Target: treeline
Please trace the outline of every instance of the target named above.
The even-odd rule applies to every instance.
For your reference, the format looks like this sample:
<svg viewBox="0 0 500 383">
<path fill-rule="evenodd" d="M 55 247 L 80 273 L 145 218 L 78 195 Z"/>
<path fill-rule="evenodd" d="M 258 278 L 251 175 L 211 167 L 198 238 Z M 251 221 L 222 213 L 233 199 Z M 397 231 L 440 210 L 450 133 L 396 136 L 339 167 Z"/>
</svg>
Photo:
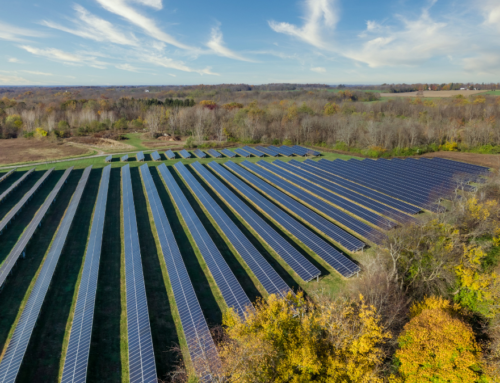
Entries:
<svg viewBox="0 0 500 383">
<path fill-rule="evenodd" d="M 388 84 L 364 86 L 352 86 L 360 90 L 368 89 L 379 90 L 388 93 L 397 93 L 412 92 L 422 90 L 426 91 L 428 90 L 433 91 L 456 90 L 464 89 L 473 90 L 496 90 L 500 89 L 500 83 L 457 83 L 430 83 L 400 84 Z"/>
</svg>

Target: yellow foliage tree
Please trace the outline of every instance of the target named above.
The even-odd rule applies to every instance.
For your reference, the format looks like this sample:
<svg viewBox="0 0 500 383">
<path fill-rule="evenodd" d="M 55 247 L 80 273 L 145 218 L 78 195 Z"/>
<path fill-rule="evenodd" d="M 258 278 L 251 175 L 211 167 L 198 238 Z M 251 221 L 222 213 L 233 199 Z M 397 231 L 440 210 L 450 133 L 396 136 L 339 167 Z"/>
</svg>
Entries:
<svg viewBox="0 0 500 383">
<path fill-rule="evenodd" d="M 481 350 L 475 339 L 472 329 L 459 318 L 456 305 L 452 306 L 446 299 L 431 297 L 416 305 L 411 308 L 412 319 L 405 326 L 403 331 L 398 340 L 399 348 L 395 355 L 398 367 L 399 377 L 392 377 L 392 382 L 402 381 L 406 383 L 475 382 L 488 382 L 487 378 L 482 371 L 481 360 Z"/>
<path fill-rule="evenodd" d="M 327 103 L 324 108 L 324 114 L 327 115 L 333 115 L 339 112 L 340 110 L 340 106 L 333 102 L 331 103 Z"/>
<path fill-rule="evenodd" d="M 300 293 L 295 296 L 290 293 L 285 299 L 271 294 L 267 302 L 259 301 L 256 305 L 255 311 L 249 311 L 245 321 L 231 311 L 225 314 L 223 322 L 226 329 L 227 339 L 222 342 L 220 353 L 227 376 L 231 382 L 273 382 L 278 383 L 291 382 L 295 383 L 308 382 L 379 382 L 383 381 L 377 376 L 377 368 L 381 363 L 384 355 L 379 345 L 390 337 L 381 327 L 374 308 L 366 305 L 362 297 L 358 300 L 333 301 L 325 299 L 317 304 L 307 300 Z"/>
<path fill-rule="evenodd" d="M 445 151 L 456 151 L 458 150 L 458 146 L 457 142 L 451 141 L 446 141 L 445 144 L 441 145 L 440 145 L 439 149 Z"/>
<path fill-rule="evenodd" d="M 35 131 L 35 137 L 39 138 L 46 137 L 48 133 L 44 129 L 40 128 L 36 128 Z"/>
</svg>

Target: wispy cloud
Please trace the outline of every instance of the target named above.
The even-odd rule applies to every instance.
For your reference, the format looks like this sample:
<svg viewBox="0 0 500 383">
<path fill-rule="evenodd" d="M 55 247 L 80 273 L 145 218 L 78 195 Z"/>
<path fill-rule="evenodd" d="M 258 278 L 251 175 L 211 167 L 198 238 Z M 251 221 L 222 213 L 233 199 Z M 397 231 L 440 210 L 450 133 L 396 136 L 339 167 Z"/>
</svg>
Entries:
<svg viewBox="0 0 500 383">
<path fill-rule="evenodd" d="M 48 27 L 76 35 L 80 37 L 102 42 L 109 42 L 122 45 L 138 46 L 138 40 L 133 33 L 125 33 L 117 29 L 109 22 L 92 14 L 80 5 L 76 4 L 74 8 L 77 14 L 79 20 L 73 20 L 73 21 L 77 28 L 75 29 L 68 28 L 53 22 L 44 20 L 42 24 Z"/>
<path fill-rule="evenodd" d="M 8 62 L 13 63 L 22 63 L 24 62 L 16 58 L 12 57 L 8 59 Z"/>
<path fill-rule="evenodd" d="M 222 33 L 220 30 L 220 26 L 212 28 L 211 34 L 211 38 L 206 45 L 214 52 L 218 55 L 229 58 L 242 61 L 252 62 L 254 61 L 244 57 L 239 54 L 234 52 L 225 46 Z"/>
<path fill-rule="evenodd" d="M 4 84 L 5 85 L 13 85 L 28 84 L 33 83 L 33 82 L 21 77 L 17 76 L 18 75 L 10 76 L 0 75 L 0 83 Z"/>
<path fill-rule="evenodd" d="M 203 69 L 195 69 L 188 66 L 181 61 L 174 60 L 169 58 L 158 55 L 150 55 L 148 56 L 143 56 L 142 60 L 161 67 L 174 69 L 186 72 L 197 73 L 201 75 L 205 74 L 210 75 L 214 75 L 219 76 L 220 74 L 212 72 L 210 67 Z"/>
<path fill-rule="evenodd" d="M 463 58 L 464 67 L 465 71 L 469 72 L 472 74 L 480 73 L 478 74 L 492 74 L 497 76 L 500 75 L 500 53 L 485 53 L 479 55 L 476 57 Z"/>
<path fill-rule="evenodd" d="M 286 34 L 295 37 L 312 45 L 318 48 L 326 48 L 327 46 L 323 38 L 323 33 L 325 29 L 333 30 L 338 21 L 338 13 L 335 0 L 305 0 L 305 22 L 303 26 L 299 27 L 295 25 L 284 22 L 269 21 L 269 26 L 276 32 Z"/>
<path fill-rule="evenodd" d="M 122 70 L 133 72 L 138 72 L 139 70 L 139 69 L 129 64 L 125 63 L 126 64 L 121 64 L 115 65 L 116 68 Z"/>
<path fill-rule="evenodd" d="M 322 67 L 314 67 L 310 69 L 312 70 L 311 71 L 318 73 L 324 73 L 326 72 L 326 68 Z"/>
<path fill-rule="evenodd" d="M 0 40 L 4 40 L 17 42 L 21 42 L 26 41 L 25 37 L 43 37 L 44 35 L 39 32 L 27 29 L 22 28 L 1 22 L 0 23 Z"/>
<path fill-rule="evenodd" d="M 126 4 L 125 0 L 96 0 L 105 9 L 110 12 L 120 16 L 129 22 L 141 28 L 145 33 L 154 38 L 167 44 L 175 46 L 182 49 L 191 50 L 198 50 L 180 42 L 172 36 L 164 32 L 156 25 L 155 21 L 145 16 Z M 161 1 L 157 0 L 136 0 L 144 5 L 155 6 L 158 10 L 158 5 L 161 5 Z"/>
<path fill-rule="evenodd" d="M 22 72 L 24 72 L 30 74 L 44 76 L 53 76 L 53 74 L 52 73 L 48 73 L 37 71 L 22 70 Z"/>
<path fill-rule="evenodd" d="M 95 57 L 85 55 L 81 55 L 65 52 L 58 49 L 53 48 L 43 49 L 33 47 L 25 45 L 19 46 L 28 52 L 38 56 L 44 57 L 56 61 L 72 64 L 83 64 L 88 65 L 95 68 L 101 69 L 105 69 L 108 64 L 104 62 L 100 61 Z"/>
<path fill-rule="evenodd" d="M 478 5 L 483 12 L 485 19 L 485 24 L 491 26 L 496 27 L 500 32 L 500 3 L 496 0 L 484 0 L 480 1 Z"/>
</svg>

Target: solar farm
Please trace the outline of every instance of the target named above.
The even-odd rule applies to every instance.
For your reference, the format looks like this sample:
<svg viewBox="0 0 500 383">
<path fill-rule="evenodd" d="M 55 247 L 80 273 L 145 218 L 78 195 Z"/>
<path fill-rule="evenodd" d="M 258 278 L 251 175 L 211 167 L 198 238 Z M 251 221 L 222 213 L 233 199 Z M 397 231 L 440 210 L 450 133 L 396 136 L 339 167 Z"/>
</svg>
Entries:
<svg viewBox="0 0 500 383">
<path fill-rule="evenodd" d="M 81 166 L 76 162 L 62 169 L 53 167 L 42 170 L 27 167 L 0 172 L 0 383 L 43 381 L 79 382 L 106 381 L 157 382 L 173 369 L 177 357 L 170 350 L 178 344 L 185 361 L 203 383 L 212 381 L 211 374 L 221 363 L 209 327 L 220 324 L 224 310 L 233 309 L 243 320 L 257 298 L 340 284 L 354 283 L 363 271 L 356 259 L 370 248 L 385 245 L 388 234 L 396 227 L 417 222 L 420 215 L 438 214 L 446 210 L 446 200 L 474 190 L 489 172 L 489 168 L 443 159 L 326 159 L 322 153 L 302 146 L 247 146 L 236 149 L 153 152 L 101 157 L 99 165 Z"/>
</svg>

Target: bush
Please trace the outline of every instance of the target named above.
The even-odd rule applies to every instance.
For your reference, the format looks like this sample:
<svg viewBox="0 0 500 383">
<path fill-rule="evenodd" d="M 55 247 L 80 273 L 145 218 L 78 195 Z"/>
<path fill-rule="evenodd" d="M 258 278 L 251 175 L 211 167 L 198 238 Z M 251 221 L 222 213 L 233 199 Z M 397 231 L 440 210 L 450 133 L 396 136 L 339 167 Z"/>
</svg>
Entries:
<svg viewBox="0 0 500 383">
<path fill-rule="evenodd" d="M 184 146 L 186 148 L 194 148 L 196 147 L 194 138 L 195 137 L 191 136 L 186 140 L 186 142 Z"/>
</svg>

